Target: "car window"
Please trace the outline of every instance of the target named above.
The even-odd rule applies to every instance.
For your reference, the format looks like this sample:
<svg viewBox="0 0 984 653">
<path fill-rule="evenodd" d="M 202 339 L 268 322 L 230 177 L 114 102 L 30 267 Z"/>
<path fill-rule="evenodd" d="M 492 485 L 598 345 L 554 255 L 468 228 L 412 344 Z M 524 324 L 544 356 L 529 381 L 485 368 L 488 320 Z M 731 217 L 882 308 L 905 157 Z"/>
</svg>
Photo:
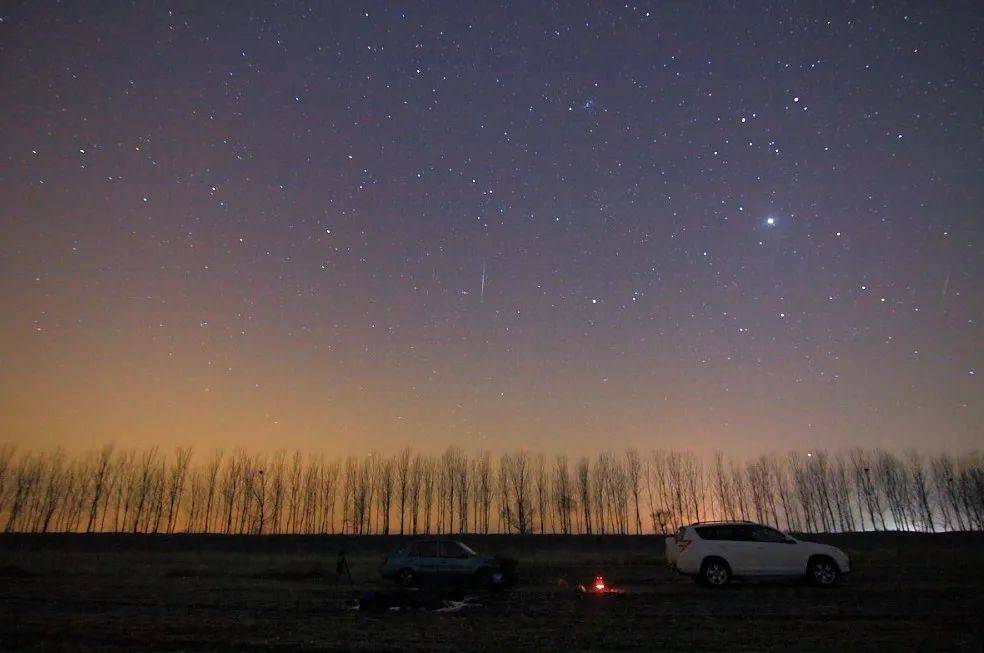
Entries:
<svg viewBox="0 0 984 653">
<path fill-rule="evenodd" d="M 722 539 L 722 527 L 716 526 L 707 526 L 695 528 L 696 533 L 703 539 L 708 540 L 718 540 Z"/>
<path fill-rule="evenodd" d="M 731 541 L 747 539 L 745 533 L 741 530 L 745 527 L 728 524 L 720 524 L 718 525 L 699 527 L 696 530 L 701 539 L 719 541 Z"/>
<path fill-rule="evenodd" d="M 438 546 L 437 542 L 431 541 L 419 542 L 415 544 L 411 550 L 411 555 L 415 557 L 425 557 L 429 558 L 434 557 L 438 557 Z"/>
<path fill-rule="evenodd" d="M 753 541 L 752 534 L 750 526 L 731 524 L 720 524 L 718 525 L 699 527 L 695 529 L 700 537 L 705 540 L 726 541 Z"/>
<path fill-rule="evenodd" d="M 448 558 L 466 558 L 469 556 L 469 552 L 462 546 L 459 543 L 451 541 L 443 541 L 440 543 L 441 557 Z"/>
<path fill-rule="evenodd" d="M 732 527 L 733 531 L 732 535 L 729 539 L 733 541 L 755 541 L 753 535 L 753 526 L 737 525 Z"/>
<path fill-rule="evenodd" d="M 787 539 L 785 535 L 773 529 L 762 526 L 752 527 L 752 537 L 756 542 L 775 543 L 785 543 Z"/>
</svg>

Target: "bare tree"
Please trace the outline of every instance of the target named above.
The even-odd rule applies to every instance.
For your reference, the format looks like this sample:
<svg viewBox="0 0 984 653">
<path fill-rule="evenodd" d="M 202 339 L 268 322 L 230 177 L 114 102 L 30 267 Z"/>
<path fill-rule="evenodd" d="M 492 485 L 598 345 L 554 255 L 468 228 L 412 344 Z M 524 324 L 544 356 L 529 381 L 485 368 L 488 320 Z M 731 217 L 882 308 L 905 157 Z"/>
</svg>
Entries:
<svg viewBox="0 0 984 653">
<path fill-rule="evenodd" d="M 288 464 L 286 472 L 286 507 L 287 511 L 285 533 L 298 533 L 298 523 L 300 515 L 302 496 L 302 455 L 300 451 L 295 451 Z"/>
<path fill-rule="evenodd" d="M 438 503 L 438 532 L 451 532 L 454 528 L 454 518 L 457 494 L 462 489 L 458 487 L 459 476 L 458 472 L 459 462 L 462 456 L 460 450 L 452 446 L 447 449 L 441 457 L 438 472 L 438 495 L 441 499 Z"/>
<path fill-rule="evenodd" d="M 910 530 L 910 517 L 907 498 L 909 489 L 906 471 L 899 461 L 896 456 L 886 451 L 878 451 L 874 470 L 876 480 L 885 499 L 894 525 L 898 530 Z"/>
<path fill-rule="evenodd" d="M 378 510 L 379 518 L 382 527 L 380 531 L 384 534 L 389 534 L 390 526 L 390 517 L 394 485 L 394 463 L 392 459 L 386 458 L 381 458 L 378 462 L 376 477 Z M 378 528 L 376 532 L 380 532 Z"/>
<path fill-rule="evenodd" d="M 234 515 L 235 506 L 241 490 L 243 459 L 242 451 L 233 451 L 223 471 L 219 486 L 219 490 L 222 508 L 225 519 L 224 533 L 229 534 L 233 533 Z"/>
<path fill-rule="evenodd" d="M 415 454 L 411 463 L 410 478 L 410 487 L 409 492 L 410 502 L 411 524 L 410 529 L 413 534 L 418 534 L 418 523 L 420 508 L 421 492 L 426 463 L 424 458 L 419 454 Z"/>
<path fill-rule="evenodd" d="M 489 452 L 483 451 L 478 456 L 475 467 L 475 491 L 479 508 L 477 514 L 480 518 L 480 526 L 475 529 L 485 534 L 489 533 L 491 509 L 494 495 L 491 459 Z"/>
<path fill-rule="evenodd" d="M 495 464 L 487 451 L 469 457 L 453 446 L 437 456 L 423 456 L 406 449 L 389 458 L 375 454 L 341 461 L 298 451 L 255 455 L 239 449 L 226 458 L 220 451 L 197 463 L 190 448 L 178 448 L 173 456 L 161 456 L 156 449 L 117 450 L 110 445 L 72 457 L 61 451 L 15 453 L 14 447 L 0 445 L 0 515 L 6 531 L 128 531 L 134 533 L 219 530 L 228 533 L 334 533 L 337 523 L 343 533 L 390 533 L 398 526 L 404 532 L 443 532 L 584 533 L 641 534 L 644 515 L 654 532 L 666 533 L 672 525 L 708 518 L 751 518 L 795 531 L 847 531 L 888 528 L 923 531 L 984 529 L 984 459 L 979 451 L 926 458 L 918 452 L 866 451 L 790 453 L 735 460 L 716 452 L 705 467 L 705 458 L 692 452 L 659 450 L 642 457 L 635 449 L 580 458 L 571 470 L 565 455 L 549 458 L 525 452 L 503 453 Z"/>
<path fill-rule="evenodd" d="M 508 515 L 512 521 L 507 520 L 507 526 L 520 534 L 527 534 L 532 530 L 531 509 L 531 467 L 528 454 L 522 451 L 511 455 L 507 455 L 501 460 L 506 469 L 507 487 L 508 492 L 504 497 L 509 505 Z"/>
<path fill-rule="evenodd" d="M 208 534 L 211 521 L 213 503 L 216 494 L 218 473 L 220 468 L 223 455 L 222 450 L 217 450 L 212 455 L 206 465 L 205 474 L 205 483 L 206 491 L 203 524 L 203 532 Z"/>
<path fill-rule="evenodd" d="M 642 470 L 642 464 L 638 451 L 633 448 L 629 448 L 625 454 L 625 472 L 629 490 L 631 494 L 634 506 L 634 513 L 635 533 L 638 535 L 642 534 L 642 519 L 640 509 L 640 490 Z"/>
<path fill-rule="evenodd" d="M 591 496 L 591 504 L 595 515 L 598 532 L 603 535 L 608 531 L 607 524 L 607 520 L 609 516 L 606 512 L 606 488 L 608 483 L 609 469 L 609 458 L 607 454 L 603 452 L 598 455 L 592 468 L 593 474 L 591 482 L 592 495 Z"/>
<path fill-rule="evenodd" d="M 84 527 L 83 522 L 85 508 L 88 502 L 89 492 L 91 485 L 90 457 L 75 460 L 66 467 L 62 492 L 64 499 L 60 508 L 60 515 L 58 519 L 58 524 L 55 528 L 62 531 L 75 532 Z"/>
<path fill-rule="evenodd" d="M 961 531 L 966 529 L 966 523 L 963 517 L 960 499 L 955 481 L 957 475 L 956 467 L 952 456 L 943 454 L 932 459 L 931 466 L 933 483 L 936 496 L 936 504 L 940 513 L 944 530 L 957 530 Z"/>
<path fill-rule="evenodd" d="M 917 451 L 910 451 L 907 460 L 911 482 L 912 496 L 915 505 L 912 511 L 919 528 L 933 532 L 936 531 L 930 497 L 929 480 L 922 456 Z"/>
<path fill-rule="evenodd" d="M 322 511 L 323 509 L 320 533 L 334 533 L 334 513 L 340 468 L 338 461 L 334 461 L 323 465 L 321 479 L 321 495 Z"/>
<path fill-rule="evenodd" d="M 269 525 L 268 530 L 273 533 L 283 533 L 282 526 L 283 511 L 285 500 L 285 474 L 286 450 L 278 450 L 272 456 L 267 467 L 266 476 L 269 498 L 269 513 L 266 520 Z"/>
<path fill-rule="evenodd" d="M 612 516 L 613 530 L 621 535 L 629 534 L 629 517 L 628 513 L 629 501 L 629 485 L 626 470 L 621 458 L 609 453 L 608 478 L 606 489 L 609 506 L 609 512 Z"/>
<path fill-rule="evenodd" d="M 658 523 L 660 532 L 666 533 L 669 525 L 682 524 L 681 508 L 682 502 L 682 494 L 673 483 L 675 477 L 679 477 L 676 464 L 677 456 L 671 452 L 660 450 L 652 453 L 649 467 L 650 479 L 656 504 L 652 506 L 652 517 L 655 529 Z"/>
<path fill-rule="evenodd" d="M 184 531 L 190 533 L 200 531 L 200 524 L 204 508 L 205 485 L 203 472 L 200 468 L 194 467 L 189 470 L 188 477 L 188 499 L 184 505 L 185 517 L 183 521 L 184 527 Z"/>
<path fill-rule="evenodd" d="M 471 487 L 469 471 L 470 466 L 469 462 L 465 456 L 459 452 L 455 459 L 454 469 L 456 481 L 457 493 L 458 515 L 458 533 L 466 533 L 468 530 L 468 510 Z"/>
<path fill-rule="evenodd" d="M 31 530 L 43 533 L 47 533 L 62 499 L 66 497 L 63 493 L 72 471 L 65 469 L 65 455 L 61 449 L 57 449 L 49 456 L 41 455 L 42 461 L 41 470 L 44 488 L 43 493 L 38 494 L 39 502 L 35 521 Z M 66 498 L 71 498 L 70 494 Z"/>
<path fill-rule="evenodd" d="M 240 496 L 242 505 L 241 511 L 239 532 L 259 535 L 264 533 L 268 526 L 268 500 L 270 481 L 266 468 L 266 461 L 263 456 L 247 457 L 243 463 L 243 491 Z"/>
<path fill-rule="evenodd" d="M 302 478 L 301 499 L 301 504 L 299 520 L 299 529 L 301 533 L 310 534 L 316 532 L 318 513 L 320 509 L 319 503 L 320 497 L 322 460 L 317 456 L 309 454 Z"/>
<path fill-rule="evenodd" d="M 16 452 L 16 447 L 9 444 L 0 444 L 0 515 L 5 510 L 8 497 L 10 494 L 9 490 L 11 485 L 10 480 L 13 460 Z"/>
<path fill-rule="evenodd" d="M 510 491 L 509 458 L 508 454 L 504 454 L 500 457 L 497 469 L 497 482 L 496 486 L 497 494 L 499 523 L 498 528 L 499 532 L 510 532 L 514 521 L 510 496 Z"/>
<path fill-rule="evenodd" d="M 547 476 L 545 459 L 542 454 L 538 454 L 535 458 L 534 467 L 534 475 L 537 506 L 537 514 L 539 521 L 539 531 L 541 535 L 545 533 L 545 525 L 549 495 L 549 486 Z"/>
<path fill-rule="evenodd" d="M 589 460 L 585 457 L 580 457 L 577 463 L 575 471 L 575 482 L 580 509 L 580 514 L 583 518 L 583 532 L 587 534 L 592 534 L 591 506 L 592 486 L 590 475 L 590 465 Z"/>
<path fill-rule="evenodd" d="M 348 527 L 347 532 L 356 533 L 356 513 L 358 474 L 358 464 L 355 458 L 351 455 L 346 458 L 344 469 L 345 475 L 345 479 L 342 504 L 342 531 L 346 533 L 346 526 Z"/>
<path fill-rule="evenodd" d="M 561 533 L 566 535 L 573 532 L 572 524 L 573 498 L 573 487 L 568 466 L 568 461 L 566 455 L 556 455 L 554 462 L 554 478 L 553 493 L 555 505 L 554 511 L 559 520 Z"/>
<path fill-rule="evenodd" d="M 859 511 L 862 515 L 862 530 L 863 528 L 863 514 L 866 509 L 870 523 L 873 530 L 878 530 L 880 521 L 881 530 L 885 530 L 886 528 L 879 495 L 877 488 L 872 479 L 872 472 L 873 462 L 869 453 L 859 448 L 855 448 L 848 452 L 855 484 Z"/>
<path fill-rule="evenodd" d="M 152 494 L 154 487 L 154 477 L 157 467 L 157 447 L 151 447 L 141 456 L 138 469 L 134 481 L 135 503 L 132 530 L 136 534 L 142 523 L 141 519 L 146 517 L 144 511 L 148 504 L 148 499 L 152 500 Z"/>
<path fill-rule="evenodd" d="M 95 529 L 99 506 L 105 492 L 108 474 L 110 466 L 113 450 L 113 445 L 110 444 L 103 447 L 99 455 L 97 463 L 94 470 L 93 487 L 93 492 L 90 504 L 89 514 L 86 529 L 86 533 L 91 533 Z"/>
<path fill-rule="evenodd" d="M 397 454 L 395 462 L 396 480 L 397 493 L 399 505 L 399 532 L 401 536 L 405 533 L 405 521 L 407 505 L 411 488 L 411 470 L 412 450 L 408 447 L 406 447 Z"/>
<path fill-rule="evenodd" d="M 188 448 L 178 448 L 175 453 L 175 459 L 168 477 L 167 495 L 168 503 L 166 524 L 166 533 L 174 533 L 178 512 L 182 498 L 192 454 L 192 449 Z"/>
<path fill-rule="evenodd" d="M 421 460 L 420 470 L 420 474 L 423 492 L 424 533 L 431 534 L 431 518 L 434 495 L 435 483 L 435 461 L 429 457 Z"/>
</svg>

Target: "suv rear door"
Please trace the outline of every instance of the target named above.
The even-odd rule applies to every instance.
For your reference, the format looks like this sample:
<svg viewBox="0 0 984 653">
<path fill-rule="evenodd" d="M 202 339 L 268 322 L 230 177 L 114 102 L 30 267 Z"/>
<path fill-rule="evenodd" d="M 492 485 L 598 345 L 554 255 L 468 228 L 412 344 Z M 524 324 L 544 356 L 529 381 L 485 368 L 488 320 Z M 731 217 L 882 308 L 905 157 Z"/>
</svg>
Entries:
<svg viewBox="0 0 984 653">
<path fill-rule="evenodd" d="M 732 533 L 729 543 L 738 562 L 738 567 L 731 570 L 737 575 L 757 575 L 763 573 L 762 558 L 758 543 L 754 541 L 752 532 L 753 526 L 746 524 L 732 525 Z"/>
<path fill-rule="evenodd" d="M 716 524 L 695 528 L 700 537 L 708 542 L 705 548 L 705 555 L 719 555 L 727 561 L 734 575 L 752 575 L 760 573 L 759 566 L 756 556 L 755 544 L 752 540 L 750 526 L 742 524 Z"/>
</svg>

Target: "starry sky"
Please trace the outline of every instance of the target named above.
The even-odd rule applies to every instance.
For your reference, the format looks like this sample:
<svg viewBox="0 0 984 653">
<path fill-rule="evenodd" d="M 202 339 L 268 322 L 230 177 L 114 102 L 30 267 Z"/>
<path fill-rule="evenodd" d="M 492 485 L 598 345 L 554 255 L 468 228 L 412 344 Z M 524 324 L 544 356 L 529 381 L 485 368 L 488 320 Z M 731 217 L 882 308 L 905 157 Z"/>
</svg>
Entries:
<svg viewBox="0 0 984 653">
<path fill-rule="evenodd" d="M 242 2 L 4 3 L 0 18 L 0 438 L 26 446 L 171 445 L 316 448 L 341 453 L 399 446 L 585 453 L 625 446 L 691 448 L 741 454 L 795 448 L 869 446 L 961 450 L 982 444 L 983 65 L 980 3 L 389 3 Z"/>
</svg>

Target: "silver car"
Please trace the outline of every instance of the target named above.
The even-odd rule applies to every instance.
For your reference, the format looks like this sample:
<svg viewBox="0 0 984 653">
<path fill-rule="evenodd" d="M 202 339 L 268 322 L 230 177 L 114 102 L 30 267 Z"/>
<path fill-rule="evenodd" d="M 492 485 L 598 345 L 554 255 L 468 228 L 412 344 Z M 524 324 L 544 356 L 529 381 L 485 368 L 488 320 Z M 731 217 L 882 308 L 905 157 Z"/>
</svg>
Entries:
<svg viewBox="0 0 984 653">
<path fill-rule="evenodd" d="M 498 570 L 498 565 L 494 558 L 478 554 L 462 542 L 449 539 L 425 539 L 412 542 L 389 555 L 379 570 L 384 577 L 393 579 L 405 586 L 434 583 L 445 584 L 471 584 L 477 586 L 485 586 L 493 583 Z"/>
</svg>

